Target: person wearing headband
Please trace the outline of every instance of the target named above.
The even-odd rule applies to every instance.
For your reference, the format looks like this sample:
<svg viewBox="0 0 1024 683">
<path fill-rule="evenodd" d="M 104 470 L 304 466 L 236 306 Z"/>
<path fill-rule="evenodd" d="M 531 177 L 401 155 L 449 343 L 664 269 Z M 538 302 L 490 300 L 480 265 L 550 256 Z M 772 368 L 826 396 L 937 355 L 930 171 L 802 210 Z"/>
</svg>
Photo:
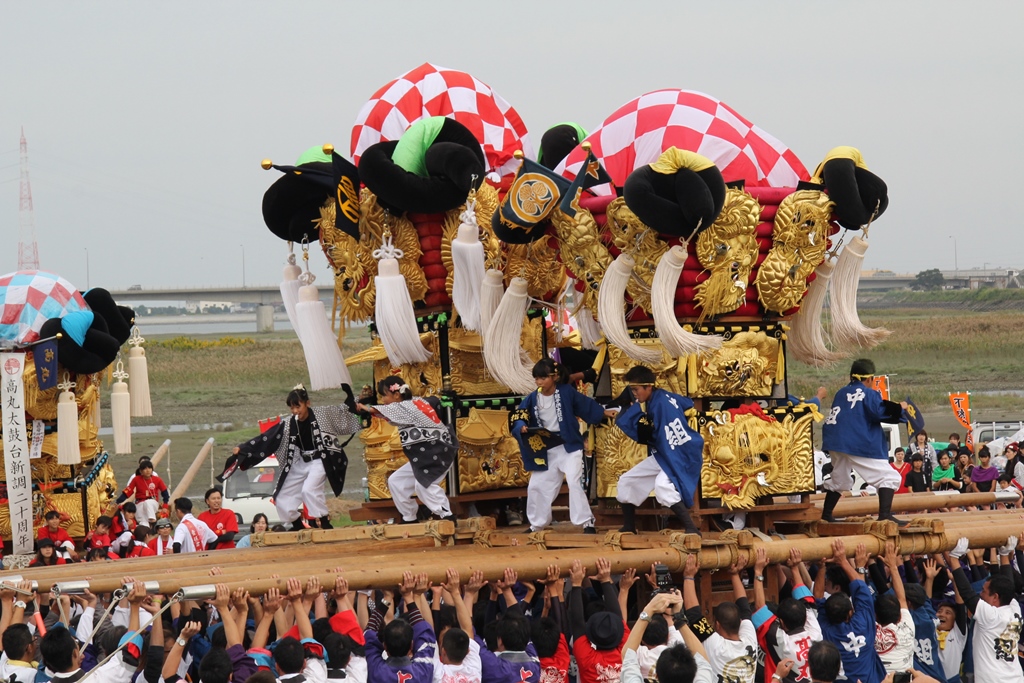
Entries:
<svg viewBox="0 0 1024 683">
<path fill-rule="evenodd" d="M 889 465 L 885 438 L 881 425 L 899 423 L 908 404 L 884 400 L 879 392 L 871 387 L 871 380 L 875 374 L 875 363 L 869 359 L 857 359 L 851 366 L 849 384 L 836 393 L 823 426 L 823 450 L 829 454 L 833 468 L 830 479 L 823 484 L 826 496 L 822 512 L 822 521 L 834 521 L 833 512 L 844 491 L 851 490 L 853 484 L 851 470 L 855 470 L 866 483 L 876 488 L 879 505 L 878 521 L 894 521 L 902 526 L 906 524 L 892 515 L 891 508 L 894 494 L 901 484 L 900 474 Z"/>
<path fill-rule="evenodd" d="M 238 468 L 243 470 L 260 462 L 267 457 L 276 456 L 281 468 L 279 480 L 273 496 L 280 521 L 292 524 L 292 531 L 305 529 L 300 508 L 304 505 L 312 520 L 312 526 L 324 529 L 332 528 L 324 490 L 325 482 L 329 481 L 336 497 L 343 491 L 348 461 L 340 437 L 357 433 L 363 425 L 352 409 L 355 405 L 349 385 L 342 386 L 348 397 L 344 405 L 311 406 L 309 395 L 300 383 L 288 394 L 286 402 L 291 411 L 291 417 L 281 419 L 279 423 L 259 436 L 236 447 L 232 453 L 246 463 Z"/>
</svg>

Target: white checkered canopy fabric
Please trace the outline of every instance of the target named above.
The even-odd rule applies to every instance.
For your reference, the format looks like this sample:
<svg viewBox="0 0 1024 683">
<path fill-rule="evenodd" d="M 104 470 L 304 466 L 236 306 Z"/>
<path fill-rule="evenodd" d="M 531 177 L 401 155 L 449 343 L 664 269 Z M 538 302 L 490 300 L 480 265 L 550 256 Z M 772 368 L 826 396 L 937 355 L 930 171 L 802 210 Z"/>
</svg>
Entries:
<svg viewBox="0 0 1024 683">
<path fill-rule="evenodd" d="M 798 181 L 809 179 L 807 170 L 794 153 L 781 142 L 743 117 L 720 100 L 699 92 L 675 89 L 667 89 L 647 93 L 620 107 L 586 138 L 616 186 L 622 187 L 632 170 L 656 161 L 663 151 L 673 146 L 703 155 L 717 165 L 726 181 L 745 180 L 747 187 L 795 187 Z M 574 179 L 585 158 L 582 148 L 577 146 L 555 171 Z M 592 188 L 596 194 L 608 194 L 612 190 L 606 186 Z"/>
<path fill-rule="evenodd" d="M 75 287 L 62 277 L 42 271 L 19 271 L 0 276 L 0 341 L 26 345 L 39 339 L 39 331 L 46 320 L 53 318 L 61 318 L 71 311 L 91 310 Z"/>
<path fill-rule="evenodd" d="M 366 148 L 378 142 L 397 140 L 415 121 L 432 116 L 445 116 L 454 119 L 468 128 L 481 142 L 488 166 L 487 171 L 501 177 L 514 175 L 520 164 L 513 157 L 515 150 L 522 150 L 527 157 L 534 157 L 526 126 L 514 108 L 491 88 L 468 73 L 425 63 L 383 86 L 361 107 L 351 134 L 351 155 L 356 165 Z"/>
</svg>

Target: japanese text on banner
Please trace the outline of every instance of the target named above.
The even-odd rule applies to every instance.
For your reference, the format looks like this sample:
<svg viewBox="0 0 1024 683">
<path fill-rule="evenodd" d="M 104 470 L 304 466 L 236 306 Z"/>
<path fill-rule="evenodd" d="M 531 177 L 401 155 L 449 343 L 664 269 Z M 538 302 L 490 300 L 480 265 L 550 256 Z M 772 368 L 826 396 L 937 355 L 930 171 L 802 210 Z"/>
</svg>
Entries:
<svg viewBox="0 0 1024 683">
<path fill-rule="evenodd" d="M 878 390 L 884 400 L 890 400 L 889 381 L 888 375 L 878 375 L 873 377 L 871 385 L 873 389 Z"/>
<path fill-rule="evenodd" d="M 961 392 L 949 393 L 949 399 L 954 415 L 959 423 L 963 426 L 966 431 L 966 435 L 964 444 L 973 450 L 974 441 L 971 426 L 970 401 L 970 392 Z"/>
<path fill-rule="evenodd" d="M 0 399 L 2 403 L 0 414 L 5 450 L 4 454 L 8 500 L 11 522 L 13 553 L 18 554 L 32 554 L 34 544 L 31 468 L 25 417 L 23 372 L 25 353 L 1 353 L 0 358 Z"/>
</svg>

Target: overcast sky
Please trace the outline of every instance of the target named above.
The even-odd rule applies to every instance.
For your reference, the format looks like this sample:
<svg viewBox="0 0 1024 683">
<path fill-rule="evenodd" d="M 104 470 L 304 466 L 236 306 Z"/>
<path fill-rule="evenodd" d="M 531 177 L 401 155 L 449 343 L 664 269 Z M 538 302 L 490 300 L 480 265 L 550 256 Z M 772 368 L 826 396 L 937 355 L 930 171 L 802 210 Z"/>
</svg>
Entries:
<svg viewBox="0 0 1024 683">
<path fill-rule="evenodd" d="M 953 269 L 955 237 L 959 267 L 1024 266 L 1024 234 L 1018 197 L 1023 151 L 1021 66 L 1024 62 L 1024 2 L 988 2 L 624 2 L 304 2 L 53 3 L 26 0 L 3 3 L 0 33 L 0 273 L 17 268 L 19 131 L 26 132 L 41 265 L 85 289 L 87 248 L 93 287 L 241 285 L 244 253 L 247 284 L 278 282 L 286 247 L 263 226 L 261 195 L 278 174 L 258 167 L 264 157 L 291 164 L 306 147 L 331 142 L 347 152 L 351 126 L 361 105 L 379 86 L 425 61 L 470 72 L 494 88 L 520 112 L 536 144 L 546 127 L 570 119 L 591 130 L 617 107 L 644 92 L 661 88 L 695 89 L 718 97 L 793 149 L 810 170 L 833 145 L 855 145 L 890 188 L 890 208 L 872 229 L 865 267 L 914 273 L 927 268 Z M 326 261 L 318 254 L 317 273 L 329 282 Z"/>
</svg>

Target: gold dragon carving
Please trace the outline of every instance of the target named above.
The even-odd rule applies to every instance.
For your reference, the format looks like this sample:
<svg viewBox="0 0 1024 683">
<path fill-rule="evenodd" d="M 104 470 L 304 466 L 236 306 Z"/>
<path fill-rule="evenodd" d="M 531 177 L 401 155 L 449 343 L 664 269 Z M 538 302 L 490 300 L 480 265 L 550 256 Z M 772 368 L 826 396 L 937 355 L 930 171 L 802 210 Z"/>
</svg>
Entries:
<svg viewBox="0 0 1024 683">
<path fill-rule="evenodd" d="M 651 287 L 657 265 L 661 258 L 669 249 L 668 243 L 658 237 L 658 233 L 642 222 L 625 203 L 621 197 L 611 201 L 606 210 L 607 225 L 615 245 L 619 250 L 632 256 L 636 264 L 633 271 L 633 276 L 627 284 L 627 290 L 634 303 L 646 311 L 651 311 Z"/>
<path fill-rule="evenodd" d="M 798 190 L 785 198 L 780 204 L 774 221 L 771 247 L 760 267 L 755 281 L 760 301 L 765 310 L 781 313 L 791 309 L 799 304 L 807 290 L 807 279 L 822 262 L 826 254 L 834 204 L 825 193 L 817 190 Z"/>
<path fill-rule="evenodd" d="M 585 287 L 579 299 L 578 305 L 588 307 L 593 315 L 597 317 L 598 289 L 606 271 L 613 259 L 607 247 L 602 240 L 601 231 L 593 215 L 588 209 L 581 208 L 573 218 L 556 207 L 551 216 L 551 221 L 555 229 L 558 241 L 561 261 L 578 282 L 584 283 Z"/>
<path fill-rule="evenodd" d="M 756 228 L 760 219 L 761 207 L 751 195 L 740 189 L 728 188 L 722 211 L 714 223 L 697 236 L 696 254 L 703 267 L 711 272 L 708 279 L 696 286 L 695 302 L 701 306 L 700 322 L 711 316 L 717 316 L 734 311 L 743 304 L 751 272 L 757 260 L 759 251 L 756 235 Z"/>
<path fill-rule="evenodd" d="M 468 416 L 456 419 L 457 433 L 459 438 L 458 465 L 460 493 L 466 493 L 514 487 L 526 486 L 529 481 L 529 472 L 524 469 L 518 444 L 508 430 L 508 412 L 503 410 L 486 410 L 471 408 Z"/>
<path fill-rule="evenodd" d="M 321 209 L 321 217 L 318 223 L 322 248 L 334 267 L 335 277 L 335 292 L 342 321 L 361 322 L 371 319 L 374 313 L 375 295 L 374 278 L 377 274 L 377 262 L 372 252 L 380 247 L 386 228 L 389 228 L 395 245 L 405 253 L 399 261 L 399 268 L 406 281 L 410 296 L 414 302 L 424 299 L 428 290 L 427 278 L 419 264 L 422 253 L 415 227 L 405 216 L 398 216 L 388 213 L 379 206 L 373 193 L 364 188 L 361 194 L 360 207 L 359 240 L 334 227 L 335 205 L 334 200 L 328 200 Z"/>
<path fill-rule="evenodd" d="M 706 413 L 706 420 L 701 420 L 700 432 L 704 440 L 704 464 L 701 471 L 702 497 L 707 498 L 720 498 L 724 506 L 733 509 L 750 509 L 759 497 L 812 491 L 815 487 L 812 436 L 812 423 L 816 416 L 812 410 L 799 408 L 792 412 L 785 412 L 777 420 L 766 415 L 742 414 L 734 416 L 727 411 Z"/>
<path fill-rule="evenodd" d="M 530 297 L 538 299 L 549 299 L 551 295 L 562 293 L 566 280 L 565 269 L 559 261 L 559 250 L 552 247 L 548 238 L 544 237 L 526 244 L 503 244 L 505 263 L 505 286 L 508 287 L 513 277 L 524 277 L 527 282 L 527 291 Z"/>
<path fill-rule="evenodd" d="M 618 396 L 626 387 L 624 376 L 629 369 L 637 365 L 642 365 L 652 370 L 656 375 L 658 386 L 675 393 L 687 395 L 686 371 L 685 358 L 678 359 L 672 358 L 664 350 L 659 339 L 633 339 L 637 344 L 643 347 L 648 347 L 656 348 L 662 351 L 662 358 L 660 363 L 654 365 L 637 362 L 625 355 L 621 349 L 613 345 L 609 345 L 607 360 L 610 372 L 611 390 L 613 396 Z"/>
<path fill-rule="evenodd" d="M 629 438 L 618 426 L 611 425 L 596 427 L 595 446 L 597 478 L 596 492 L 598 497 L 607 498 L 615 498 L 617 491 L 617 482 L 621 475 L 646 458 L 648 449 Z"/>
<path fill-rule="evenodd" d="M 689 371 L 693 376 L 688 378 L 692 396 L 720 397 L 770 396 L 777 379 L 781 340 L 771 336 L 762 331 L 748 331 L 735 334 L 724 342 L 722 347 L 713 351 L 705 352 L 693 357 Z"/>
<path fill-rule="evenodd" d="M 504 266 L 500 241 L 493 232 L 491 219 L 499 204 L 497 190 L 485 182 L 475 193 L 475 213 L 480 232 L 479 238 L 484 247 L 485 259 L 485 269 L 500 269 Z M 447 271 L 446 288 L 449 297 L 452 296 L 454 266 L 451 249 L 451 243 L 457 236 L 462 214 L 465 210 L 467 204 L 447 212 L 442 225 L 443 230 L 441 248 L 442 262 Z"/>
</svg>

